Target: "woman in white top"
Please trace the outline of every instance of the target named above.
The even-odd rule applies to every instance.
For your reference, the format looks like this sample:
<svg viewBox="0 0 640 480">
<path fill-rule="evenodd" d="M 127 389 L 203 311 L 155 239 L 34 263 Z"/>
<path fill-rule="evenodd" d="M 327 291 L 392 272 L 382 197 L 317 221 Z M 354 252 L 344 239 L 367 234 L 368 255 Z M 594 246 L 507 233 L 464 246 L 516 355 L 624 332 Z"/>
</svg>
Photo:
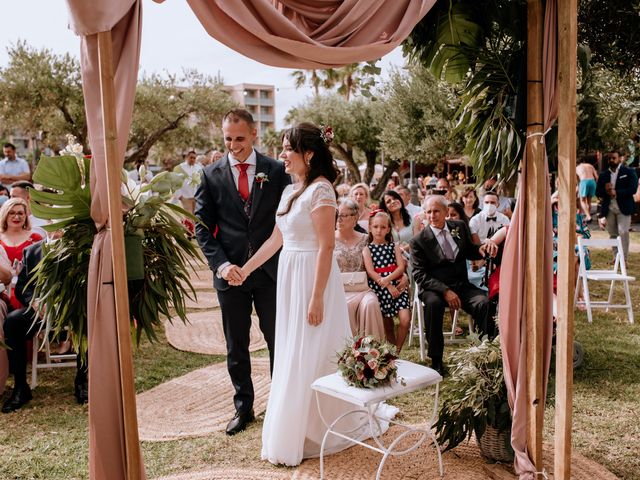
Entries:
<svg viewBox="0 0 640 480">
<path fill-rule="evenodd" d="M 358 183 L 351 187 L 349 196 L 358 206 L 360 214 L 357 222 L 364 231 L 368 231 L 369 219 L 372 210 L 369 208 L 370 198 L 370 192 L 368 186 L 364 183 Z"/>
</svg>

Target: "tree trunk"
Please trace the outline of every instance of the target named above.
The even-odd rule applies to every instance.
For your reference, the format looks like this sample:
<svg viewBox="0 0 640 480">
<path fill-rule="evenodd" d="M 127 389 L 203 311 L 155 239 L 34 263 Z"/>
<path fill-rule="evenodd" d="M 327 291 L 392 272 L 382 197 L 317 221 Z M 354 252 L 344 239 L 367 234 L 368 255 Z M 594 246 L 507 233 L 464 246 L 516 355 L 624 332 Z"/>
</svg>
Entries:
<svg viewBox="0 0 640 480">
<path fill-rule="evenodd" d="M 375 168 L 377 155 L 378 151 L 365 151 L 366 161 L 366 168 L 364 173 L 364 177 L 363 181 L 367 184 L 370 184 L 373 177 L 375 173 Z"/>
<path fill-rule="evenodd" d="M 353 158 L 353 151 L 352 147 L 348 146 L 345 148 L 342 144 L 336 143 L 331 145 L 332 148 L 337 151 L 345 162 L 350 175 L 353 179 L 355 184 L 361 182 L 361 177 L 359 169 Z"/>
<path fill-rule="evenodd" d="M 138 159 L 143 160 L 147 158 L 150 150 L 153 146 L 156 143 L 161 139 L 163 135 L 170 131 L 179 127 L 181 121 L 187 116 L 187 114 L 183 114 L 165 126 L 151 133 L 144 141 L 141 145 L 136 146 L 134 151 L 130 155 L 125 158 L 125 163 L 135 163 Z"/>
<path fill-rule="evenodd" d="M 386 189 L 386 185 L 391 178 L 393 173 L 397 172 L 401 165 L 397 160 L 389 162 L 380 179 L 376 187 L 371 193 L 371 197 L 374 199 L 378 199 Z"/>
</svg>

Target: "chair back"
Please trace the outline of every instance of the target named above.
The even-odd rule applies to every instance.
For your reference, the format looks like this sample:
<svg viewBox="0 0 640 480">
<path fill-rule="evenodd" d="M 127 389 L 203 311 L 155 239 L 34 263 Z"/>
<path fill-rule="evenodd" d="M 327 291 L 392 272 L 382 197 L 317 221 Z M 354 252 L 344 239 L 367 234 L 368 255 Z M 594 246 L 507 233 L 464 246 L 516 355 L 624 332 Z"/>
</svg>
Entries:
<svg viewBox="0 0 640 480">
<path fill-rule="evenodd" d="M 579 271 L 579 276 L 586 275 L 585 249 L 590 247 L 601 248 L 616 248 L 616 253 L 614 261 L 613 268 L 603 269 L 592 269 L 592 271 L 615 273 L 619 273 L 626 276 L 627 274 L 626 264 L 623 252 L 621 237 L 619 236 L 612 239 L 587 239 L 578 237 L 578 251 L 580 260 Z"/>
</svg>

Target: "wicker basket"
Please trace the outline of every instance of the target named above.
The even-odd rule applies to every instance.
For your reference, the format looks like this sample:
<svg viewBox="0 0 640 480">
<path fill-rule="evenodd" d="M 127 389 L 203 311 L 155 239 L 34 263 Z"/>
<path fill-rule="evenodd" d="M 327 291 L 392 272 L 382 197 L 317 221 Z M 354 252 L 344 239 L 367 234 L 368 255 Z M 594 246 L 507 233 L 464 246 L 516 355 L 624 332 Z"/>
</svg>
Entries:
<svg viewBox="0 0 640 480">
<path fill-rule="evenodd" d="M 487 425 L 483 434 L 479 439 L 476 434 L 476 442 L 483 458 L 490 462 L 512 463 L 514 459 L 514 452 L 511 446 L 510 439 L 511 429 L 499 430 Z"/>
</svg>

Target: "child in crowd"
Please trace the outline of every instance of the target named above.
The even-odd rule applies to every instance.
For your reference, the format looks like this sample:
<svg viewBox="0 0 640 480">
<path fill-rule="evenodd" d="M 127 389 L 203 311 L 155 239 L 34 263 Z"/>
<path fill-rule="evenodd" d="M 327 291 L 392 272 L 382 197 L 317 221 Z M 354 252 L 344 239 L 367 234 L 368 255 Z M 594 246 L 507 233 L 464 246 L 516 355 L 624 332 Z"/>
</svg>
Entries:
<svg viewBox="0 0 640 480">
<path fill-rule="evenodd" d="M 381 308 L 387 340 L 396 345 L 399 354 L 404 343 L 410 324 L 410 305 L 408 291 L 400 292 L 396 286 L 406 269 L 406 263 L 403 257 L 400 247 L 393 242 L 391 231 L 391 217 L 386 213 L 379 210 L 373 211 L 369 221 L 369 243 L 363 250 L 364 264 L 369 278 L 368 282 L 369 286 L 377 295 Z M 396 314 L 399 318 L 399 324 L 396 336 L 394 332 L 393 318 Z"/>
</svg>

